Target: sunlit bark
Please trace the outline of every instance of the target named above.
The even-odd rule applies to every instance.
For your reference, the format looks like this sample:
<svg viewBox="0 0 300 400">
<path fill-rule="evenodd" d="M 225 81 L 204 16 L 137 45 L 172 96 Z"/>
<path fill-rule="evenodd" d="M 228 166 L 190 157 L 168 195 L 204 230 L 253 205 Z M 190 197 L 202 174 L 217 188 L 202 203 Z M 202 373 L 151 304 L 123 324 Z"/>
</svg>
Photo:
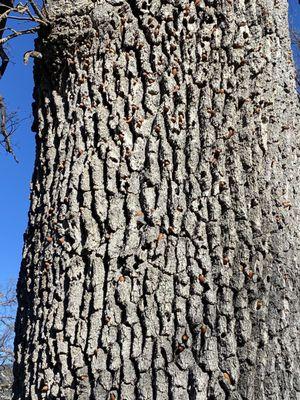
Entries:
<svg viewBox="0 0 300 400">
<path fill-rule="evenodd" d="M 300 390 L 299 371 L 299 221 L 298 217 L 299 197 L 299 110 L 288 34 L 286 1 L 212 1 L 161 0 L 123 1 L 106 0 L 93 3 L 56 1 L 48 5 L 53 27 L 41 31 L 36 50 L 44 56 L 35 62 L 34 127 L 37 133 L 37 150 L 28 226 L 18 288 L 19 308 L 16 326 L 16 351 L 14 399 L 128 399 L 189 400 L 224 399 L 296 399 Z"/>
</svg>

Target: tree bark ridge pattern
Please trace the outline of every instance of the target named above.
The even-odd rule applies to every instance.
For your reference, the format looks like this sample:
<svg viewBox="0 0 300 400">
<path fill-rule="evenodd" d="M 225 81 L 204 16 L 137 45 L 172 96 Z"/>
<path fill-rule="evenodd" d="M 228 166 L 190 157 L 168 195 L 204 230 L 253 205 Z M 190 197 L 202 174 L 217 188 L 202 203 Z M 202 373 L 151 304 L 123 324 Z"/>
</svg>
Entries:
<svg viewBox="0 0 300 400">
<path fill-rule="evenodd" d="M 16 351 L 14 399 L 66 399 L 247 400 L 296 399 L 300 391 L 299 362 L 299 238 L 297 225 L 299 221 L 299 139 L 297 135 L 299 108 L 295 87 L 288 32 L 286 3 L 278 0 L 194 1 L 106 1 L 94 3 L 56 1 L 50 8 L 54 22 L 50 30 L 42 30 L 36 48 L 43 54 L 43 59 L 35 62 L 34 127 L 36 131 L 37 151 L 32 187 L 30 212 L 18 289 L 19 307 L 16 325 Z"/>
</svg>

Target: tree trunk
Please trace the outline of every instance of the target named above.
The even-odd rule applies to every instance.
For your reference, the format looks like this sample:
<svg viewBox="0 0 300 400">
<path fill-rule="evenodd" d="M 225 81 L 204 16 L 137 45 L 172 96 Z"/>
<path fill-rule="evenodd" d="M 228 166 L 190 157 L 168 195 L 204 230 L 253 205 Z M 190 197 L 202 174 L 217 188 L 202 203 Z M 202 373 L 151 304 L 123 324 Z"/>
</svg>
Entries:
<svg viewBox="0 0 300 400">
<path fill-rule="evenodd" d="M 54 1 L 48 5 L 52 26 L 41 31 L 35 47 L 44 57 L 35 64 L 34 127 L 37 133 L 37 151 L 31 198 L 31 206 L 18 288 L 19 307 L 16 325 L 14 399 L 175 400 L 237 399 L 254 400 L 297 400 L 300 394 L 299 359 L 299 162 L 299 138 L 296 125 L 299 112 L 289 40 L 286 2 L 282 0 L 168 0 L 109 0 L 69 2 Z"/>
</svg>

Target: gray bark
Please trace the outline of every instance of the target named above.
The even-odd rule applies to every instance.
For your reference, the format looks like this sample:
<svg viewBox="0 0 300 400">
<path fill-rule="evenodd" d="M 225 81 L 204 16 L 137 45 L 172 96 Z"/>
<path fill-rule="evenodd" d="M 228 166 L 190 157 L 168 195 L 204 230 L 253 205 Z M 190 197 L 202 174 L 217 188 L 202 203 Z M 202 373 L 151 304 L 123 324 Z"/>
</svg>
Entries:
<svg viewBox="0 0 300 400">
<path fill-rule="evenodd" d="M 13 380 L 12 367 L 12 365 L 0 365 L 0 400 L 11 400 L 12 398 L 11 388 Z"/>
<path fill-rule="evenodd" d="M 282 0 L 239 0 L 215 1 L 157 0 L 131 1 L 101 0 L 95 3 L 55 1 L 48 6 L 53 23 L 51 29 L 41 31 L 36 48 L 44 57 L 35 63 L 35 102 L 34 107 L 37 150 L 28 226 L 18 288 L 19 307 L 16 325 L 14 400 L 32 399 L 213 400 L 297 400 L 300 394 L 299 361 L 299 145 L 298 127 L 299 107 L 294 81 L 295 73 L 291 57 L 286 2 Z"/>
</svg>

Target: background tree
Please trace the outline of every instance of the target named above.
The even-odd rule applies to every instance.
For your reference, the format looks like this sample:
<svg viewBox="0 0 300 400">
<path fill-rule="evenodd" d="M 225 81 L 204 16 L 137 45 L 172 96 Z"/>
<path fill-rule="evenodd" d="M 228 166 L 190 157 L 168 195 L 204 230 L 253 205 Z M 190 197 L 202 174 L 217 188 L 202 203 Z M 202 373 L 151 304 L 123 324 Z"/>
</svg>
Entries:
<svg viewBox="0 0 300 400">
<path fill-rule="evenodd" d="M 92 1 L 48 1 L 48 24 L 40 28 L 35 50 L 43 56 L 35 62 L 35 102 L 34 106 L 37 154 L 32 186 L 31 207 L 18 288 L 19 305 L 16 326 L 14 399 L 58 398 L 63 399 L 296 399 L 299 392 L 299 172 L 298 103 L 288 29 L 286 1 L 147 0 L 127 1 L 104 0 Z"/>
<path fill-rule="evenodd" d="M 13 351 L 12 344 L 14 333 L 14 327 L 15 313 L 16 301 L 15 290 L 14 286 L 11 282 L 7 287 L 0 290 L 0 366 L 3 366 L 5 364 L 12 364 L 13 360 Z"/>
<path fill-rule="evenodd" d="M 13 348 L 14 326 L 16 300 L 14 284 L 10 283 L 7 287 L 1 288 L 0 293 L 0 400 L 7 400 L 11 399 L 11 388 L 13 380 L 12 370 L 13 358 Z"/>
</svg>

